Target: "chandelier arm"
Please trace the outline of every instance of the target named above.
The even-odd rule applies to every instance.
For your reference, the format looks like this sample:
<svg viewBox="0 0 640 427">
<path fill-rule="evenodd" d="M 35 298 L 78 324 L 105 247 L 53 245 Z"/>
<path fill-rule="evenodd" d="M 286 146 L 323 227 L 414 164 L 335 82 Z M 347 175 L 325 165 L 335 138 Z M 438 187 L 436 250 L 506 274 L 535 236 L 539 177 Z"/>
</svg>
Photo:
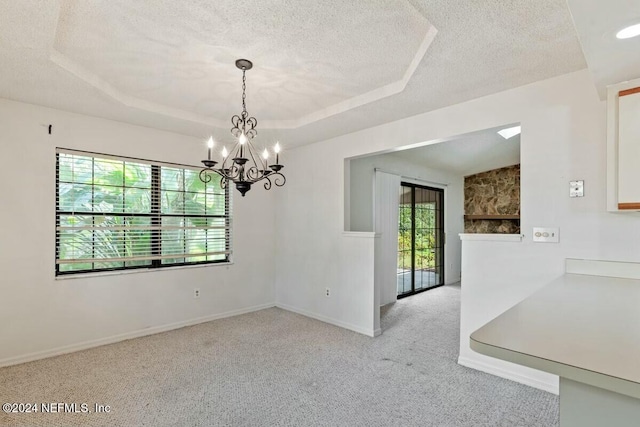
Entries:
<svg viewBox="0 0 640 427">
<path fill-rule="evenodd" d="M 255 147 L 252 145 L 250 140 L 248 140 L 246 144 L 247 144 L 248 151 L 250 155 L 251 160 L 256 168 L 259 169 L 258 166 L 262 164 L 262 162 L 260 162 L 256 161 L 255 156 Z"/>
<path fill-rule="evenodd" d="M 227 159 L 229 156 L 228 156 L 224 158 L 223 157 L 223 161 L 219 168 L 222 172 L 223 171 L 226 169 L 226 165 Z"/>
<path fill-rule="evenodd" d="M 220 181 L 221 188 L 225 188 L 224 185 L 226 186 L 227 176 L 221 169 L 213 168 L 203 168 L 199 173 L 199 177 L 202 182 L 206 184 L 210 183 L 213 178 L 213 174 L 219 175 L 221 178 L 221 183 Z"/>
<path fill-rule="evenodd" d="M 235 142 L 237 143 L 232 147 L 228 153 L 227 157 L 223 158 L 223 163 L 222 161 L 221 169 L 223 169 L 226 167 L 227 161 L 231 160 L 231 167 L 236 166 L 233 162 L 233 158 L 237 157 L 237 153 L 235 152 L 239 151 L 238 146 L 239 146 L 239 142 Z"/>
<path fill-rule="evenodd" d="M 272 183 L 269 177 L 270 176 L 264 176 L 265 182 L 263 186 L 265 190 L 270 190 L 272 186 Z"/>
<path fill-rule="evenodd" d="M 262 180 L 265 176 L 262 172 L 262 170 L 255 166 L 252 166 L 249 170 L 251 171 L 248 175 L 252 182 L 256 182 Z"/>
<path fill-rule="evenodd" d="M 238 178 L 240 177 L 240 169 L 236 165 L 232 165 L 230 168 L 224 169 L 219 169 L 219 174 L 227 179 L 234 181 Z"/>
<path fill-rule="evenodd" d="M 275 172 L 270 175 L 270 176 L 275 177 L 274 180 L 274 184 L 279 187 L 280 187 L 284 186 L 286 182 L 286 178 L 282 173 L 278 172 Z"/>
<path fill-rule="evenodd" d="M 213 178 L 212 178 L 211 174 L 217 172 L 213 169 L 207 168 L 203 169 L 199 172 L 199 177 L 202 182 L 206 184 L 212 181 Z"/>
</svg>

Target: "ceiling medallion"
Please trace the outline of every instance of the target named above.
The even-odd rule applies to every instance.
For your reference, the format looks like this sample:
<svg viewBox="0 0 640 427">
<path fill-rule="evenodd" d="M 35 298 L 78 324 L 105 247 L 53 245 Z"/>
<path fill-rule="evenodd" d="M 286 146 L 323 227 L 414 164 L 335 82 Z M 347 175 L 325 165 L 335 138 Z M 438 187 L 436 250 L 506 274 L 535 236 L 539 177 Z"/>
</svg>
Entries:
<svg viewBox="0 0 640 427">
<path fill-rule="evenodd" d="M 275 160 L 275 164 L 269 164 L 269 151 L 265 148 L 260 156 L 251 142 L 257 135 L 257 120 L 253 117 L 249 117 L 246 107 L 246 71 L 253 67 L 252 62 L 246 59 L 238 59 L 235 66 L 242 71 L 242 111 L 240 115 L 234 115 L 231 120 L 233 127 L 230 132 L 238 140 L 229 153 L 224 146 L 221 153 L 223 159 L 219 168 L 214 167 L 220 162 L 212 160 L 212 153 L 214 145 L 213 136 L 208 139 L 208 159 L 201 162 L 206 166 L 199 172 L 200 180 L 206 183 L 211 182 L 213 173 L 221 176 L 220 184 L 221 188 L 227 188 L 229 182 L 233 182 L 240 193 L 244 197 L 254 183 L 264 180 L 264 187 L 267 191 L 272 188 L 272 183 L 278 186 L 283 186 L 286 181 L 285 176 L 280 172 L 284 166 L 279 163 L 280 146 L 277 142 L 273 148 Z"/>
</svg>

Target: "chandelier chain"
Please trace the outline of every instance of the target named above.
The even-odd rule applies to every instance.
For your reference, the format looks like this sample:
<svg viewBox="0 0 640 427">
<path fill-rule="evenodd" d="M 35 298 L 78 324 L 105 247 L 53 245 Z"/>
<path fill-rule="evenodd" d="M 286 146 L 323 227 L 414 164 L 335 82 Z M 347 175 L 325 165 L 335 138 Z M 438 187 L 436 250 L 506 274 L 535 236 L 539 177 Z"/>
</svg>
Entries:
<svg viewBox="0 0 640 427">
<path fill-rule="evenodd" d="M 246 71 L 243 67 L 242 89 L 242 102 L 243 110 L 242 114 L 245 118 L 248 114 L 246 108 Z"/>
</svg>

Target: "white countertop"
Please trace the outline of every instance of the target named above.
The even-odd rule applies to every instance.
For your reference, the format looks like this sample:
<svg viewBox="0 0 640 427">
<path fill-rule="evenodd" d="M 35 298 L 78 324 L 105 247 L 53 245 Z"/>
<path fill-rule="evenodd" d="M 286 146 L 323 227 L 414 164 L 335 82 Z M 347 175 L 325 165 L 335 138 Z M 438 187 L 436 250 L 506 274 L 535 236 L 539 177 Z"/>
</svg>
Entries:
<svg viewBox="0 0 640 427">
<path fill-rule="evenodd" d="M 479 353 L 527 366 L 598 387 L 635 397 L 640 399 L 640 280 L 570 274 L 565 274 L 471 334 L 470 341 L 471 348 Z"/>
</svg>

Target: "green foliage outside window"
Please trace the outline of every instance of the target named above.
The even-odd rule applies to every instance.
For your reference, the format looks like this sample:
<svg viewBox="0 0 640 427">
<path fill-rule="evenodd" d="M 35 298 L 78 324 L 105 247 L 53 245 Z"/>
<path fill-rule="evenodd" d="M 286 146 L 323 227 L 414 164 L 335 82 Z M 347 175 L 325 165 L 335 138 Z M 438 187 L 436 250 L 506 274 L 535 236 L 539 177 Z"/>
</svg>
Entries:
<svg viewBox="0 0 640 427">
<path fill-rule="evenodd" d="M 415 215 L 415 257 L 416 269 L 435 269 L 436 228 L 436 216 L 435 203 L 420 203 L 416 204 Z M 411 252 L 412 230 L 411 205 L 400 205 L 399 214 L 398 257 L 398 269 L 411 270 Z"/>
<path fill-rule="evenodd" d="M 206 184 L 199 179 L 197 171 L 185 168 L 160 166 L 123 160 L 104 159 L 76 154 L 58 153 L 58 218 L 57 250 L 60 272 L 87 271 L 152 265 L 154 256 L 161 265 L 226 260 L 228 255 L 223 253 L 228 247 L 228 218 L 226 194 L 216 179 Z M 159 212 L 154 212 L 152 206 L 154 194 L 158 196 Z M 153 168 L 159 171 L 160 182 L 154 182 Z"/>
</svg>

